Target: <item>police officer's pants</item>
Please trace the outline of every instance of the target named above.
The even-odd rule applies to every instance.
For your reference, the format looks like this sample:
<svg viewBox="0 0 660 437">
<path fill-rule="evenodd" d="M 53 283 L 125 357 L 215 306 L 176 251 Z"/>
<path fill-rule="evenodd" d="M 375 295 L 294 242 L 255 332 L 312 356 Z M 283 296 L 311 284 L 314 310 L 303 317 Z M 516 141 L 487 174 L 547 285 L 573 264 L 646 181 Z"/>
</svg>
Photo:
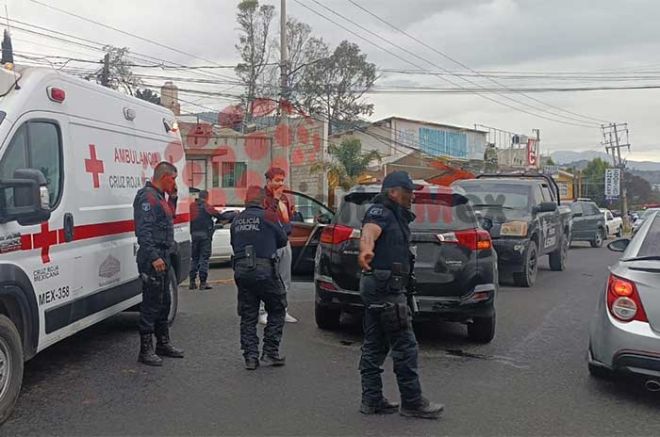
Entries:
<svg viewBox="0 0 660 437">
<path fill-rule="evenodd" d="M 360 366 L 362 385 L 362 401 L 371 405 L 377 405 L 383 396 L 381 375 L 383 371 L 382 367 L 390 350 L 401 398 L 402 405 L 416 405 L 421 399 L 422 394 L 418 374 L 418 354 L 417 343 L 411 322 L 407 328 L 394 332 L 389 332 L 385 330 L 381 321 L 381 311 L 377 309 L 370 309 L 369 305 L 388 302 L 395 303 L 406 303 L 406 296 L 401 292 L 393 294 L 388 290 L 387 280 L 381 281 L 372 276 L 363 276 L 360 283 L 361 295 L 366 308 L 363 322 L 364 336 Z"/>
<path fill-rule="evenodd" d="M 257 326 L 260 302 L 264 302 L 268 317 L 267 325 L 264 330 L 263 353 L 267 355 L 278 353 L 282 337 L 286 310 L 286 294 L 280 278 L 276 274 L 273 267 L 258 267 L 251 272 L 235 265 L 235 279 L 238 289 L 238 313 L 241 318 L 240 327 L 240 344 L 245 358 L 259 358 L 259 339 L 257 335 Z"/>
<path fill-rule="evenodd" d="M 169 275 L 165 273 L 158 277 L 158 281 L 143 281 L 142 300 L 140 308 L 139 330 L 140 334 L 148 334 L 165 335 L 168 330 L 168 317 L 171 305 L 171 296 L 169 292 Z M 153 276 L 155 273 L 152 268 L 149 274 Z"/>
<path fill-rule="evenodd" d="M 192 255 L 190 275 L 191 282 L 195 280 L 199 272 L 200 281 L 206 282 L 208 276 L 209 264 L 209 259 L 211 255 L 212 243 L 212 238 L 209 236 L 199 236 L 193 235 L 192 240 Z"/>
</svg>

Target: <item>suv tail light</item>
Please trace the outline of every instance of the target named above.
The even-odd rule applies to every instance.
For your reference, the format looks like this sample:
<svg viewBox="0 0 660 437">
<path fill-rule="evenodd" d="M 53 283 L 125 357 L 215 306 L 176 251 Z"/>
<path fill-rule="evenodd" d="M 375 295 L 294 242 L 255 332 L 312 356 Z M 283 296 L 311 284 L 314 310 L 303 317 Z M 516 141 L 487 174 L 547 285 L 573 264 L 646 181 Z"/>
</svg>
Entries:
<svg viewBox="0 0 660 437">
<path fill-rule="evenodd" d="M 347 226 L 339 225 L 331 225 L 325 227 L 322 232 L 320 239 L 321 243 L 336 245 L 342 243 L 351 239 L 356 239 L 360 238 L 360 231 Z"/>
<path fill-rule="evenodd" d="M 450 232 L 436 235 L 437 239 L 442 243 L 454 243 L 474 251 L 492 249 L 492 243 L 490 235 L 487 231 L 479 229 L 481 230 L 470 230 Z"/>
<path fill-rule="evenodd" d="M 607 305 L 610 312 L 617 320 L 624 322 L 629 322 L 633 320 L 644 322 L 648 322 L 647 316 L 644 309 L 636 286 L 634 282 L 621 278 L 611 274 L 608 281 L 607 298 Z"/>
</svg>

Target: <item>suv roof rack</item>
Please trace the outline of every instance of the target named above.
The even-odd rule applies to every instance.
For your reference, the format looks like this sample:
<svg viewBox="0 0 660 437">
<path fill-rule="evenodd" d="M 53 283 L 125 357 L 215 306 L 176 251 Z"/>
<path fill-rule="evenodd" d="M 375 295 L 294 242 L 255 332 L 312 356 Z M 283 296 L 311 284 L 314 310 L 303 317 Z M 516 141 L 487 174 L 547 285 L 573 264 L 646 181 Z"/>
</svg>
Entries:
<svg viewBox="0 0 660 437">
<path fill-rule="evenodd" d="M 521 171 L 522 172 L 498 173 L 483 173 L 476 176 L 476 179 L 487 178 L 516 178 L 543 179 L 548 182 L 548 184 L 555 190 L 558 205 L 561 205 L 561 200 L 560 191 L 558 186 L 555 180 L 549 175 L 544 174 Z"/>
</svg>

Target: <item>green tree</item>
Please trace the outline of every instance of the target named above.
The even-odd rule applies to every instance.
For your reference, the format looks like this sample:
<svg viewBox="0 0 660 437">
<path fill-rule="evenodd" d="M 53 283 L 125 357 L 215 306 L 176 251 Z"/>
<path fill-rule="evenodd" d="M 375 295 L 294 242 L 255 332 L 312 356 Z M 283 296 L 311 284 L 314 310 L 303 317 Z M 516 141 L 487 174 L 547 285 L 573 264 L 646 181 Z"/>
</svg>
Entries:
<svg viewBox="0 0 660 437">
<path fill-rule="evenodd" d="M 266 77 L 267 67 L 270 61 L 270 33 L 271 25 L 274 15 L 274 5 L 260 5 L 258 0 L 242 0 L 238 5 L 237 20 L 239 27 L 239 43 L 235 46 L 240 56 L 241 61 L 234 70 L 245 88 L 243 97 L 246 110 L 246 122 L 252 118 L 252 103 L 261 93 Z"/>
<path fill-rule="evenodd" d="M 592 199 L 593 201 L 602 206 L 606 204 L 605 193 L 604 195 L 605 183 L 605 170 L 611 167 L 610 163 L 600 158 L 596 158 L 589 163 L 583 172 L 584 186 L 584 196 Z"/>
<path fill-rule="evenodd" d="M 367 61 L 367 55 L 362 53 L 359 45 L 343 40 L 331 55 L 322 58 L 309 66 L 299 86 L 300 103 L 309 113 L 321 115 L 328 120 L 331 134 L 333 122 L 340 121 L 355 122 L 362 116 L 373 114 L 374 105 L 366 102 L 363 98 L 376 81 L 376 65 Z"/>
<path fill-rule="evenodd" d="M 95 73 L 91 76 L 86 77 L 89 80 L 94 80 L 100 84 L 116 90 L 122 88 L 128 95 L 133 95 L 138 87 L 142 85 L 142 81 L 132 73 L 131 63 L 128 59 L 129 53 L 129 49 L 125 47 L 121 48 L 108 45 L 104 45 L 103 50 L 108 55 L 109 59 L 108 66 L 104 65 L 104 59 L 101 60 L 102 67 Z"/>
<path fill-rule="evenodd" d="M 160 96 L 155 92 L 150 89 L 137 89 L 135 93 L 135 97 L 160 106 Z"/>
<path fill-rule="evenodd" d="M 349 138 L 342 141 L 340 145 L 332 144 L 328 145 L 328 153 L 330 156 L 330 160 L 316 164 L 312 168 L 312 172 L 326 171 L 329 177 L 337 181 L 337 185 L 347 190 L 359 183 L 360 177 L 364 175 L 370 164 L 375 161 L 381 162 L 382 156 L 376 151 L 362 152 L 360 139 Z"/>
</svg>

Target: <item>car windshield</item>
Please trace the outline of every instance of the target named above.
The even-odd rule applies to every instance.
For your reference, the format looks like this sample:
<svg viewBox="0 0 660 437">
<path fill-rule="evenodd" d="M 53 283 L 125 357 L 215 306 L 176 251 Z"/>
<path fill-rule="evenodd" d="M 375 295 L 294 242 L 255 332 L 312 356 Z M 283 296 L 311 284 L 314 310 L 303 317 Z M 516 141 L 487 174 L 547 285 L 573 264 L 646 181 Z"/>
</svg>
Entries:
<svg viewBox="0 0 660 437">
<path fill-rule="evenodd" d="M 466 196 L 472 203 L 475 207 L 482 206 L 498 207 L 506 209 L 527 210 L 530 208 L 530 201 L 531 187 L 528 185 L 520 185 L 507 183 L 485 182 L 473 183 L 458 184 L 467 192 Z"/>
<path fill-rule="evenodd" d="M 412 208 L 416 216 L 416 220 L 410 225 L 412 230 L 454 230 L 469 229 L 477 227 L 477 221 L 473 211 L 466 198 L 458 194 L 416 193 Z M 376 193 L 353 193 L 345 198 L 335 219 L 334 223 L 358 228 L 362 227 L 362 221 L 367 209 L 371 206 Z"/>
<path fill-rule="evenodd" d="M 644 211 L 643 215 L 641 216 L 642 220 L 646 220 L 648 218 L 653 214 L 656 212 L 660 211 L 660 209 L 655 209 L 655 208 L 653 209 L 649 209 Z"/>
<path fill-rule="evenodd" d="M 644 237 L 644 239 L 637 254 L 636 254 L 635 258 L 641 257 L 645 257 L 660 256 L 660 218 L 657 214 L 647 233 Z"/>
</svg>

